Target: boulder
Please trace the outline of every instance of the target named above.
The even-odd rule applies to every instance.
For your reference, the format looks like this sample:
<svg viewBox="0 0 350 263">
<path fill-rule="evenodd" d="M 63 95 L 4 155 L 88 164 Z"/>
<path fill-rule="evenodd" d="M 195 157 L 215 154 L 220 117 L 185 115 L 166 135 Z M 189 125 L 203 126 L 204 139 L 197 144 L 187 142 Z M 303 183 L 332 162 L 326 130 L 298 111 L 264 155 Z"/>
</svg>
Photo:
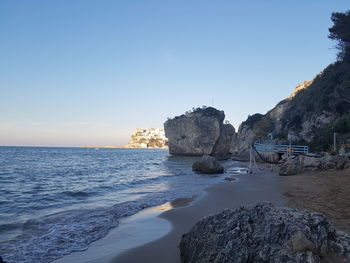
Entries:
<svg viewBox="0 0 350 263">
<path fill-rule="evenodd" d="M 311 156 L 303 156 L 303 164 L 304 170 L 309 170 L 313 171 L 316 170 L 320 170 L 322 167 L 322 159 L 320 157 L 309 155 Z"/>
<path fill-rule="evenodd" d="M 349 262 L 350 256 L 350 237 L 344 233 L 338 231 L 331 226 L 323 215 L 316 213 L 291 209 L 274 207 L 271 203 L 264 202 L 248 208 L 242 207 L 235 210 L 225 210 L 218 214 L 201 219 L 187 234 L 183 235 L 180 243 L 181 261 L 185 263 L 216 262 L 246 263 L 255 262 L 313 263 L 324 262 Z"/>
<path fill-rule="evenodd" d="M 224 168 L 216 158 L 212 156 L 205 155 L 199 160 L 193 163 L 192 168 L 193 171 L 196 171 L 201 173 L 210 174 L 219 174 L 224 172 Z"/>
<path fill-rule="evenodd" d="M 349 160 L 346 156 L 336 155 L 326 155 L 321 159 L 322 163 L 322 168 L 325 170 L 336 170 L 343 169 L 349 161 Z"/>
<path fill-rule="evenodd" d="M 301 173 L 303 170 L 303 168 L 301 164 L 300 163 L 299 158 L 290 158 L 284 163 L 280 165 L 279 170 L 279 175 L 285 176 L 294 175 Z"/>
<path fill-rule="evenodd" d="M 169 152 L 173 155 L 188 155 L 193 156 L 212 155 L 215 148 L 215 155 L 225 156 L 229 154 L 230 142 L 235 129 L 230 125 L 224 125 L 223 123 L 225 116 L 224 112 L 211 107 L 206 108 L 199 108 L 191 112 L 176 117 L 172 119 L 168 119 L 164 124 L 165 134 L 168 139 Z M 228 142 L 226 147 L 226 142 Z"/>
</svg>

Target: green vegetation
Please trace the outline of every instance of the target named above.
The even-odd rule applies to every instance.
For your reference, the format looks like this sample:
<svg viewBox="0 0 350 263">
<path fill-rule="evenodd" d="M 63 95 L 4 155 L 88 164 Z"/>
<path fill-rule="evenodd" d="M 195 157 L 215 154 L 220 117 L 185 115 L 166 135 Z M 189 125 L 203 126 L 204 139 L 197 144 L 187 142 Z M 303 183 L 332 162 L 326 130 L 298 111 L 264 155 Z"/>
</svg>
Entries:
<svg viewBox="0 0 350 263">
<path fill-rule="evenodd" d="M 256 134 L 257 138 L 263 138 L 265 137 L 274 130 L 274 124 L 270 117 L 260 114 L 255 114 L 251 116 L 248 116 L 248 118 L 244 123 L 243 121 L 242 125 L 246 125 L 254 130 L 255 134 Z"/>
<path fill-rule="evenodd" d="M 339 50 L 337 58 L 338 58 L 338 61 L 350 61 L 350 10 L 344 13 L 340 13 L 338 12 L 332 13 L 331 19 L 333 23 L 333 26 L 329 29 L 330 35 L 329 33 L 329 38 L 337 41 L 336 48 Z"/>
<path fill-rule="evenodd" d="M 174 119 L 181 118 L 179 117 L 183 117 L 186 115 L 196 113 L 203 114 L 201 115 L 212 117 L 216 117 L 220 119 L 222 118 L 222 122 L 224 120 L 224 116 L 223 112 L 216 109 L 217 108 L 209 107 L 208 107 L 204 105 L 201 107 L 194 108 L 196 107 L 194 107 L 190 110 L 185 112 L 185 114 L 178 116 L 174 117 Z M 171 118 L 166 119 L 169 120 L 171 120 Z"/>
<path fill-rule="evenodd" d="M 350 113 L 344 115 L 333 122 L 321 128 L 314 129 L 314 138 L 310 143 L 304 142 L 298 142 L 303 143 L 309 146 L 311 151 L 321 152 L 322 151 L 326 151 L 331 152 L 333 149 L 333 140 L 334 132 L 338 133 L 337 134 L 337 145 L 342 144 L 346 141 L 350 139 Z"/>
<path fill-rule="evenodd" d="M 335 132 L 343 134 L 347 134 L 350 133 L 350 114 L 345 114 L 334 122 L 332 126 L 333 127 Z"/>
</svg>

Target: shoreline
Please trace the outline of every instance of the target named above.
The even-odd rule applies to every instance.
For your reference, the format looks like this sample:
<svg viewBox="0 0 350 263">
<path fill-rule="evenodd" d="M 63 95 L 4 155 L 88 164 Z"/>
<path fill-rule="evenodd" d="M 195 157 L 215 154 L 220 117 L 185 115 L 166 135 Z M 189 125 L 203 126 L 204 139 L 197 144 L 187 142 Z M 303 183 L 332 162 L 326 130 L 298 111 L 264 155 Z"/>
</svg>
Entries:
<svg viewBox="0 0 350 263">
<path fill-rule="evenodd" d="M 132 149 L 151 150 L 168 150 L 168 148 L 163 148 L 145 147 L 140 147 L 136 148 L 134 147 L 118 146 L 82 146 L 77 148 L 88 149 Z"/>
<path fill-rule="evenodd" d="M 201 218 L 207 215 L 216 213 L 226 208 L 236 208 L 242 205 L 254 204 L 256 202 L 263 200 L 268 200 L 278 205 L 284 202 L 282 194 L 278 193 L 278 197 L 275 195 L 269 198 L 271 190 L 278 192 L 280 182 L 278 176 L 268 168 L 262 167 L 264 172 L 257 174 L 234 174 L 230 173 L 231 166 L 235 166 L 246 167 L 242 163 L 234 165 L 227 163 L 228 173 L 220 175 L 221 181 L 214 184 L 206 188 L 196 195 L 186 198 L 179 198 L 161 205 L 144 209 L 131 216 L 123 218 L 120 222 L 119 226 L 113 229 L 104 237 L 90 244 L 89 249 L 79 252 L 74 252 L 52 262 L 55 263 L 71 263 L 126 262 L 178 262 L 179 256 L 177 248 L 181 235 L 186 232 Z M 166 259 L 159 259 L 159 244 L 161 244 L 161 250 L 170 256 Z M 146 259 L 144 255 L 149 255 L 149 246 L 153 247 L 153 258 Z M 130 254 L 135 254 L 139 255 L 136 259 L 128 258 Z M 142 254 L 138 250 L 146 246 L 146 251 Z"/>
<path fill-rule="evenodd" d="M 174 208 L 163 212 L 157 217 L 167 220 L 171 225 L 171 230 L 159 239 L 148 242 L 145 244 L 129 249 L 122 253 L 115 256 L 114 259 L 108 262 L 118 263 L 125 262 L 131 263 L 135 262 L 163 262 L 176 263 L 180 262 L 180 252 L 178 248 L 182 234 L 188 232 L 197 221 L 206 216 L 217 213 L 225 209 L 235 209 L 244 205 L 253 205 L 260 201 L 269 201 L 278 206 L 285 206 L 287 200 L 283 194 L 280 187 L 283 179 L 266 168 L 264 168 L 262 173 L 258 174 L 253 174 L 233 175 L 238 179 L 232 182 L 226 181 L 211 186 L 195 200 L 188 204 L 187 206 Z"/>
<path fill-rule="evenodd" d="M 324 213 L 332 224 L 342 231 L 349 232 L 350 224 L 346 218 L 350 218 L 350 209 L 345 208 L 350 201 L 350 197 L 344 198 L 344 194 L 336 197 L 332 204 L 325 207 L 324 203 L 335 196 L 329 196 L 328 188 L 333 189 L 341 182 L 343 190 L 347 187 L 344 180 L 350 184 L 350 170 L 326 172 L 309 172 L 296 176 L 282 177 L 265 166 L 260 166 L 262 172 L 255 174 L 232 174 L 228 173 L 221 175 L 222 181 L 207 188 L 198 195 L 187 198 L 180 198 L 155 207 L 147 208 L 132 216 L 124 218 L 118 227 L 114 229 L 105 237 L 92 243 L 88 250 L 73 253 L 55 261 L 55 263 L 80 263 L 85 262 L 90 263 L 107 262 L 112 263 L 131 262 L 159 262 L 180 263 L 180 252 L 178 248 L 182 234 L 186 233 L 203 217 L 218 213 L 225 209 L 235 209 L 241 206 L 250 206 L 262 201 L 271 201 L 274 205 Z M 330 180 L 330 176 L 340 177 L 330 184 L 323 185 Z M 343 202 L 343 210 L 339 210 L 339 202 Z M 315 190 L 317 195 L 324 193 L 320 198 L 315 198 Z M 330 209 L 328 213 L 321 209 Z M 233 181 L 225 180 L 230 177 Z"/>
</svg>

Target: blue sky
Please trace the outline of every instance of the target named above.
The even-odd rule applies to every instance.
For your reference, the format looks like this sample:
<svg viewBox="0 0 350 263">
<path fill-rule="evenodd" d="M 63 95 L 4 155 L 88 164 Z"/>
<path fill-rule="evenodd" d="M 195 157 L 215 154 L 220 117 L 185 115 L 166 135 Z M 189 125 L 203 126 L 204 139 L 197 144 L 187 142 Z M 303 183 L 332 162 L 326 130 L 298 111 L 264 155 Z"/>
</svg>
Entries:
<svg viewBox="0 0 350 263">
<path fill-rule="evenodd" d="M 296 85 L 312 78 L 335 60 L 334 43 L 326 37 L 331 23 L 330 16 L 333 11 L 345 11 L 350 8 L 348 1 L 327 1 L 321 0 L 295 1 L 220 1 L 164 1 L 109 1 L 73 0 L 47 1 L 5 0 L 0 3 L 0 145 L 80 146 L 85 145 L 126 145 L 133 128 L 161 127 L 166 119 L 183 113 L 193 107 L 211 105 L 225 111 L 226 117 L 236 128 L 249 114 L 264 113 L 290 94 Z"/>
</svg>

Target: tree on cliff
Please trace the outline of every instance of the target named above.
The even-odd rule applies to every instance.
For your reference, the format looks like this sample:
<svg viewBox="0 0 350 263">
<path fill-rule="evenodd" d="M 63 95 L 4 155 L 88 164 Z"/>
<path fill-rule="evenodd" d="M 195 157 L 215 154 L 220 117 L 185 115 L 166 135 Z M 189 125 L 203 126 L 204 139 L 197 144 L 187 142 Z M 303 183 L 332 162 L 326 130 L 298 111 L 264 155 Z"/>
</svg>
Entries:
<svg viewBox="0 0 350 263">
<path fill-rule="evenodd" d="M 336 46 L 336 47 L 339 51 L 340 52 L 336 55 L 339 61 L 350 61 L 350 10 L 349 10 L 344 13 L 337 12 L 333 13 L 332 14 L 331 19 L 333 23 L 333 25 L 329 30 L 330 33 L 328 37 L 333 40 L 337 40 L 338 42 Z"/>
</svg>

